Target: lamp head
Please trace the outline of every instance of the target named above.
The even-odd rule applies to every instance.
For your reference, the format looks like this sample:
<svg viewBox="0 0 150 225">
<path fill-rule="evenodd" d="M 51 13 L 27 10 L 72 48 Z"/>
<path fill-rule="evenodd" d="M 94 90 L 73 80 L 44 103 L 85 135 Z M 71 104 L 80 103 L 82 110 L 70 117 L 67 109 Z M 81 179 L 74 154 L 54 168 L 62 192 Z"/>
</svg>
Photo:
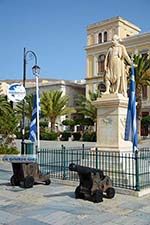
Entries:
<svg viewBox="0 0 150 225">
<path fill-rule="evenodd" d="M 35 76 L 38 75 L 39 75 L 40 71 L 40 67 L 38 65 L 34 65 L 32 68 L 32 71 Z"/>
</svg>

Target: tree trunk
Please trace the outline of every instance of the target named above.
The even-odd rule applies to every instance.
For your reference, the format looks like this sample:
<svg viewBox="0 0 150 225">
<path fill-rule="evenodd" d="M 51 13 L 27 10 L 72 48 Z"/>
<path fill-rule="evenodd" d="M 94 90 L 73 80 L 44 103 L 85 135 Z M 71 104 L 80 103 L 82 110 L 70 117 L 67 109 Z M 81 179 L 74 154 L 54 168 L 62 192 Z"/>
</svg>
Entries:
<svg viewBox="0 0 150 225">
<path fill-rule="evenodd" d="M 53 116 L 53 118 L 51 118 L 51 131 L 55 131 L 55 124 L 56 120 Z"/>
</svg>

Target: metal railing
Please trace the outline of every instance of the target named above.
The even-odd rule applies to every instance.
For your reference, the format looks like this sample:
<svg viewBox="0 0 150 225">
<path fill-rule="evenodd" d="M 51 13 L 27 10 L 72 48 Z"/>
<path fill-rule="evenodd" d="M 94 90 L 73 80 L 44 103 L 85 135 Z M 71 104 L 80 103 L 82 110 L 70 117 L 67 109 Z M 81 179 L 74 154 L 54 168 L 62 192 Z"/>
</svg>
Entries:
<svg viewBox="0 0 150 225">
<path fill-rule="evenodd" d="M 46 173 L 50 173 L 50 176 L 54 178 L 70 180 L 74 181 L 78 181 L 78 174 L 74 172 L 70 172 L 68 168 L 70 163 L 74 163 L 80 165 L 94 168 L 99 169 L 104 171 L 104 174 L 109 176 L 112 180 L 115 187 L 130 189 L 138 191 L 144 188 L 150 187 L 150 149 L 141 149 L 140 151 L 133 153 L 108 152 L 100 151 L 96 149 L 92 151 L 90 148 L 84 148 L 84 144 L 81 148 L 75 149 L 65 148 L 63 145 L 61 149 L 41 149 L 38 153 L 38 159 L 41 170 Z"/>
</svg>

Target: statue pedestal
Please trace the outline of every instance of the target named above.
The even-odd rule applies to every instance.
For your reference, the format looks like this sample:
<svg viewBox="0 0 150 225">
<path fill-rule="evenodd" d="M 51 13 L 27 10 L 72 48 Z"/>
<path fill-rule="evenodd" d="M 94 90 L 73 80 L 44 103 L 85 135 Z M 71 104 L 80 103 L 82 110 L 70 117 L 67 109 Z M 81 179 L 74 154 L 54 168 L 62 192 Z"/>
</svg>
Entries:
<svg viewBox="0 0 150 225">
<path fill-rule="evenodd" d="M 97 108 L 97 146 L 98 150 L 103 151 L 107 151 L 128 152 L 132 152 L 132 143 L 129 141 L 125 141 L 124 138 L 125 131 L 125 127 L 127 112 L 128 102 L 128 98 L 126 98 L 121 94 L 102 94 L 104 95 L 100 98 L 99 98 L 93 103 L 96 108 Z"/>
</svg>

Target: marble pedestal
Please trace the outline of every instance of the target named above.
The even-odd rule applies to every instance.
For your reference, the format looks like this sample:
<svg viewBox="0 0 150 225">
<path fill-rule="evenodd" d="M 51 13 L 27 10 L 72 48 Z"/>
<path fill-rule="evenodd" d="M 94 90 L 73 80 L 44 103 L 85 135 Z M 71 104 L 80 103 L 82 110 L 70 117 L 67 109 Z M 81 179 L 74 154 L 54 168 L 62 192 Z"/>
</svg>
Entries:
<svg viewBox="0 0 150 225">
<path fill-rule="evenodd" d="M 97 109 L 97 146 L 100 151 L 107 151 L 128 152 L 132 152 L 132 143 L 129 141 L 125 141 L 124 139 L 125 127 L 127 112 L 128 102 L 128 98 L 126 98 L 121 94 L 102 94 L 104 95 L 100 98 L 99 98 L 93 103 L 94 105 Z"/>
</svg>

